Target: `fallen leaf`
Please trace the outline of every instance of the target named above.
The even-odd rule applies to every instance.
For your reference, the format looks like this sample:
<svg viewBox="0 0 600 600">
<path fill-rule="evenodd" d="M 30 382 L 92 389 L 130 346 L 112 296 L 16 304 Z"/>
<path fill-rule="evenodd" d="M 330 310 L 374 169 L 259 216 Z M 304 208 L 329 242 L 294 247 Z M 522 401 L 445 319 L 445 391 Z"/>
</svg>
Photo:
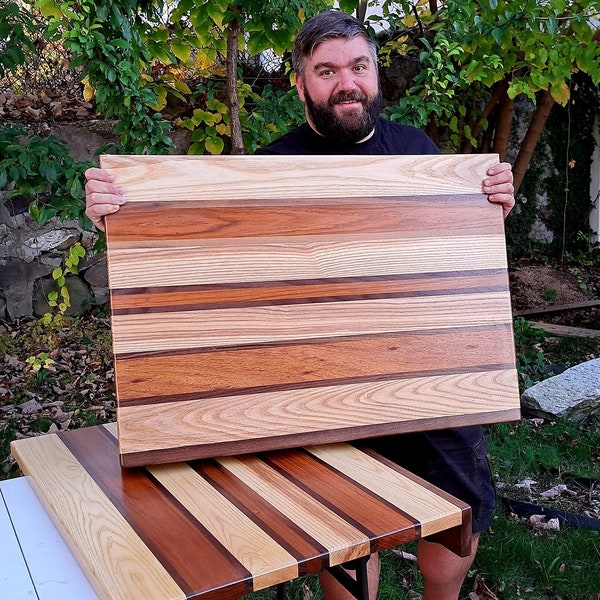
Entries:
<svg viewBox="0 0 600 600">
<path fill-rule="evenodd" d="M 515 484 L 515 487 L 524 489 L 528 492 L 531 492 L 531 486 L 535 485 L 539 482 L 533 480 L 529 478 L 527 478 Z"/>
<path fill-rule="evenodd" d="M 498 597 L 488 588 L 483 579 L 480 575 L 476 575 L 472 590 L 469 594 L 469 600 L 498 600 Z"/>
<path fill-rule="evenodd" d="M 312 600 L 313 596 L 313 594 L 309 588 L 304 582 L 302 585 L 302 592 L 303 600 Z"/>
<path fill-rule="evenodd" d="M 42 410 L 42 406 L 36 399 L 32 399 L 20 405 L 20 409 L 23 414 L 31 414 L 36 413 Z"/>
<path fill-rule="evenodd" d="M 554 499 L 561 495 L 563 492 L 567 491 L 567 486 L 563 484 L 559 484 L 549 489 L 544 492 L 540 493 L 540 496 L 547 499 Z"/>
<path fill-rule="evenodd" d="M 560 523 L 558 518 L 551 518 L 546 521 L 547 517 L 544 515 L 532 515 L 529 519 L 529 525 L 534 529 L 544 530 L 559 531 L 560 529 Z"/>
<path fill-rule="evenodd" d="M 397 549 L 393 549 L 392 552 L 404 559 L 410 561 L 415 562 L 418 560 L 417 559 L 416 555 Z"/>
</svg>

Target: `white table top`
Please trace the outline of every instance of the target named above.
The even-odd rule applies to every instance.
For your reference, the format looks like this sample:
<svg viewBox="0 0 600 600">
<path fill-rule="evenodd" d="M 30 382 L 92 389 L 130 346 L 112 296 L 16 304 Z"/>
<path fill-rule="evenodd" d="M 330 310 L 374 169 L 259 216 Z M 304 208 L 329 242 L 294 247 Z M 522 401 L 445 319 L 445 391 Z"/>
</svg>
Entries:
<svg viewBox="0 0 600 600">
<path fill-rule="evenodd" d="M 43 508 L 25 477 L 0 482 L 0 594 L 2 600 L 99 600 L 63 539 Z"/>
</svg>

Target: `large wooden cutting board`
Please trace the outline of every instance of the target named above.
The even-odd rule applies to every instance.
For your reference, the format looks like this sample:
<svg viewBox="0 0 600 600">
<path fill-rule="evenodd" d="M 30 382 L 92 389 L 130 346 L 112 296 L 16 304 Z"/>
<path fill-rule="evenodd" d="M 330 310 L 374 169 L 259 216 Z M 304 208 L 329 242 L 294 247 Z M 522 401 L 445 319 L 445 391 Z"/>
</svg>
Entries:
<svg viewBox="0 0 600 600">
<path fill-rule="evenodd" d="M 335 157 L 274 156 L 208 157 L 103 156 L 100 162 L 124 189 L 129 203 L 107 218 L 108 261 L 117 390 L 120 455 L 123 466 L 160 463 L 363 438 L 387 434 L 511 420 L 519 417 L 519 397 L 515 364 L 502 211 L 481 193 L 482 180 L 496 155 L 467 156 Z"/>
</svg>

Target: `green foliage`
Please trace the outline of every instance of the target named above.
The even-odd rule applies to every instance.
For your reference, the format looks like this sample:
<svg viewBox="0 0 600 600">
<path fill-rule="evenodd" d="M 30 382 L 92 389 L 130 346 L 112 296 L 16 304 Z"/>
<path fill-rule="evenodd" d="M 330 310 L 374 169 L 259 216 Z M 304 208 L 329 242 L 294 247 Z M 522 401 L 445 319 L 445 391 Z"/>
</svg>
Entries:
<svg viewBox="0 0 600 600">
<path fill-rule="evenodd" d="M 252 110 L 242 121 L 242 126 L 244 130 L 244 146 L 251 154 L 258 148 L 264 146 L 285 133 L 295 126 L 301 124 L 304 120 L 304 108 L 295 90 L 283 90 L 274 88 L 270 84 L 263 88 L 261 95 L 252 93 L 252 99 L 254 106 Z"/>
<path fill-rule="evenodd" d="M 266 50 L 273 50 L 280 56 L 290 51 L 296 34 L 305 18 L 329 6 L 328 2 L 322 0 L 298 1 L 277 0 L 269 3 L 269 11 L 264 11 L 264 3 L 253 0 L 183 0 L 178 3 L 170 18 L 170 33 L 166 36 L 161 30 L 160 34 L 170 46 L 171 54 L 181 64 L 206 78 L 200 82 L 193 96 L 206 96 L 205 105 L 195 110 L 192 115 L 181 119 L 177 124 L 193 131 L 190 154 L 220 154 L 228 149 L 232 118 L 224 89 L 219 89 L 214 79 L 221 80 L 225 75 L 221 59 L 226 53 L 228 37 L 234 24 L 242 27 L 237 40 L 238 52 L 243 51 L 254 57 Z M 285 130 L 281 119 L 277 119 L 279 124 L 275 125 L 271 117 L 276 111 L 277 97 L 267 89 L 264 99 L 259 100 L 256 91 L 247 84 L 238 79 L 236 87 L 240 109 L 239 115 L 234 115 L 239 121 L 242 128 L 246 150 L 254 151 L 259 145 L 271 140 L 271 135 Z M 246 104 L 260 106 L 259 110 L 266 114 L 251 114 Z M 160 59 L 167 64 L 174 63 L 173 59 L 164 54 Z M 147 39 L 156 42 L 156 35 L 148 34 Z M 259 131 L 262 123 L 270 129 Z"/>
<path fill-rule="evenodd" d="M 558 106 L 552 111 L 546 126 L 548 133 L 547 139 L 552 159 L 550 174 L 544 187 L 547 191 L 549 211 L 548 226 L 554 233 L 553 249 L 556 256 L 564 257 L 566 253 L 582 255 L 590 251 L 590 236 L 589 215 L 592 208 L 592 201 L 590 197 L 591 171 L 591 162 L 595 145 L 593 130 L 595 119 L 600 112 L 600 89 L 589 77 L 579 74 L 574 77 L 571 85 L 573 89 L 570 103 L 565 107 Z"/>
<path fill-rule="evenodd" d="M 514 256 L 531 255 L 565 259 L 577 263 L 591 260 L 593 247 L 589 219 L 592 203 L 590 196 L 591 161 L 594 147 L 593 128 L 596 115 L 600 113 L 600 91 L 586 75 L 576 74 L 570 84 L 573 89 L 570 101 L 566 107 L 554 106 L 531 161 L 518 194 L 516 207 L 506 221 L 506 233 L 510 252 Z M 541 219 L 553 235 L 553 240 L 542 249 L 540 242 L 531 239 L 530 234 L 536 219 Z M 538 204 L 538 197 L 543 190 L 547 200 L 547 207 L 543 211 Z"/>
<path fill-rule="evenodd" d="M 147 84 L 153 59 L 143 42 L 140 31 L 151 25 L 156 15 L 153 3 L 140 4 L 134 0 L 86 0 L 61 2 L 52 0 L 37 0 L 36 5 L 49 20 L 46 36 L 53 41 L 62 40 L 64 45 L 73 55 L 71 67 L 81 67 L 88 85 L 94 91 L 98 109 L 108 118 L 117 119 L 116 133 L 120 135 L 120 152 L 162 154 L 171 150 L 173 143 L 167 133 L 171 125 L 162 120 L 162 115 L 151 108 L 158 103 L 157 95 Z"/>
<path fill-rule="evenodd" d="M 25 362 L 31 370 L 31 371 L 37 375 L 40 375 L 51 371 L 53 367 L 54 361 L 47 352 L 41 352 L 36 355 L 28 357 Z"/>
<path fill-rule="evenodd" d="M 226 140 L 230 133 L 230 119 L 227 105 L 218 99 L 217 95 L 221 86 L 217 84 L 213 85 L 209 82 L 206 87 L 206 95 L 205 108 L 198 108 L 194 110 L 191 116 L 178 119 L 176 125 L 192 130 L 191 142 L 188 153 L 195 155 L 207 154 L 218 155 L 222 153 L 225 147 Z"/>
<path fill-rule="evenodd" d="M 84 210 L 85 206 L 83 198 L 84 172 L 92 164 L 87 162 L 76 162 L 72 159 L 64 142 L 52 136 L 43 138 L 36 135 L 28 136 L 23 128 L 18 126 L 0 127 L 0 189 L 10 189 L 6 193 L 7 198 L 22 196 L 32 199 L 29 208 L 30 216 L 42 224 L 56 216 L 62 219 L 77 218 L 85 222 Z"/>
<path fill-rule="evenodd" d="M 519 384 L 521 392 L 534 383 L 549 376 L 546 366 L 544 354 L 539 345 L 540 342 L 544 341 L 547 335 L 544 331 L 532 327 L 528 321 L 518 316 L 514 321 L 513 327 L 514 331 L 517 370 L 519 374 Z"/>
<path fill-rule="evenodd" d="M 78 275 L 78 266 L 81 258 L 85 256 L 86 252 L 79 242 L 78 242 L 70 248 L 64 262 L 64 267 L 58 267 L 53 270 L 52 277 L 58 287 L 58 291 L 53 291 L 48 294 L 48 303 L 51 308 L 55 308 L 58 312 L 58 315 L 47 314 L 42 317 L 42 321 L 47 325 L 54 320 L 55 316 L 62 317 L 71 305 L 69 292 L 66 283 L 68 274 Z"/>
<path fill-rule="evenodd" d="M 432 119 L 446 126 L 449 133 L 448 148 L 457 151 L 463 136 L 467 137 L 473 145 L 477 146 L 477 141 L 473 138 L 469 125 L 464 123 L 466 112 L 464 95 L 461 91 L 466 90 L 470 82 L 464 70 L 461 70 L 456 61 L 463 51 L 459 43 L 446 40 L 440 32 L 433 47 L 426 39 L 421 40 L 425 48 L 420 54 L 421 69 L 407 95 L 396 105 L 389 108 L 387 112 L 391 120 L 411 124 L 416 127 L 425 126 Z M 490 66 L 497 63 L 499 57 L 489 57 Z"/>
<path fill-rule="evenodd" d="M 524 93 L 535 102 L 537 91 L 547 90 L 555 101 L 564 106 L 570 97 L 570 83 L 574 72 L 587 73 L 596 87 L 600 81 L 600 46 L 592 41 L 597 22 L 592 16 L 597 13 L 597 0 L 588 0 L 570 6 L 562 0 L 541 3 L 534 0 L 499 0 L 488 3 L 471 0 L 450 0 L 439 3 L 440 9 L 435 15 L 430 15 L 422 2 L 418 2 L 415 9 L 408 3 L 401 3 L 403 16 L 394 23 L 411 34 L 412 43 L 407 36 L 391 42 L 382 50 L 387 53 L 390 44 L 401 51 L 418 50 L 423 68 L 406 96 L 398 105 L 389 109 L 391 118 L 422 126 L 433 123 L 449 132 L 448 150 L 457 150 L 463 138 L 477 146 L 471 128 L 476 122 L 485 128 L 487 123 L 481 112 L 482 103 L 487 100 L 493 85 L 505 81 L 510 99 Z M 397 3 L 384 2 L 384 11 Z"/>
<path fill-rule="evenodd" d="M 472 1 L 448 1 L 440 12 L 444 19 L 442 26 L 449 37 L 461 43 L 470 77 L 490 85 L 510 74 L 508 95 L 513 98 L 522 93 L 535 100 L 535 92 L 546 89 L 559 104 L 565 105 L 569 97 L 569 81 L 573 72 L 579 70 L 589 74 L 597 86 L 600 81 L 600 48 L 593 40 L 595 25 L 594 17 L 598 9 L 596 0 L 586 0 L 570 6 L 563 0 L 557 0 L 541 3 L 536 0 L 498 0 L 488 3 Z M 492 72 L 488 72 L 482 79 L 481 70 L 486 70 L 486 57 L 502 56 L 502 67 Z"/>
<path fill-rule="evenodd" d="M 3 2 L 0 6 L 0 78 L 4 77 L 7 73 L 15 69 L 25 61 L 26 53 L 34 50 L 34 46 L 28 34 L 37 28 L 27 11 L 22 10 L 18 2 Z"/>
</svg>

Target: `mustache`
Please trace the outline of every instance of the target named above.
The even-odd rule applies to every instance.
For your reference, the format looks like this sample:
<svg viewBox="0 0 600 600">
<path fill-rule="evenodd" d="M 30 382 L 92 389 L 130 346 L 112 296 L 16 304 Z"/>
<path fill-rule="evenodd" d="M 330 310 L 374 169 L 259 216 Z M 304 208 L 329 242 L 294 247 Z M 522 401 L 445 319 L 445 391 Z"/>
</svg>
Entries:
<svg viewBox="0 0 600 600">
<path fill-rule="evenodd" d="M 329 99 L 329 105 L 332 106 L 337 103 L 350 102 L 360 102 L 364 104 L 368 99 L 367 95 L 357 90 L 352 92 L 339 92 Z"/>
</svg>

